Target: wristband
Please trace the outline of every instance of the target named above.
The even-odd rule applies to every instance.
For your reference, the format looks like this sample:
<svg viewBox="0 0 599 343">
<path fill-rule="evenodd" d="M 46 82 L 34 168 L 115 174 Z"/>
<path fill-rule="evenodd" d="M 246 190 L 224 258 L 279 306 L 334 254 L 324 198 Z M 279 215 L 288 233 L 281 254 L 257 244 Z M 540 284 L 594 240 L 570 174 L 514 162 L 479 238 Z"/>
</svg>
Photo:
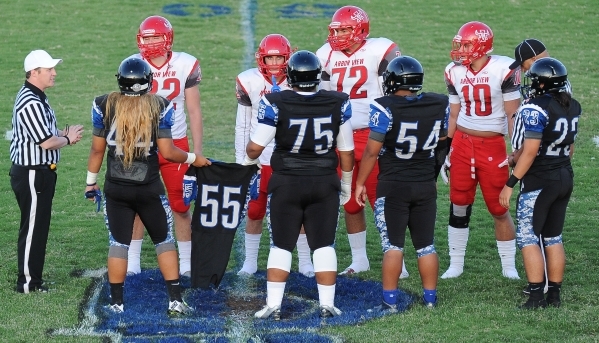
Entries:
<svg viewBox="0 0 599 343">
<path fill-rule="evenodd" d="M 87 175 L 86 182 L 87 186 L 92 186 L 96 184 L 97 180 L 98 173 L 94 173 L 89 171 L 87 171 Z"/>
<path fill-rule="evenodd" d="M 512 188 L 521 180 L 512 174 L 506 183 L 506 186 L 510 188 Z"/>
<path fill-rule="evenodd" d="M 352 168 L 352 171 L 343 171 L 342 169 L 342 174 L 341 181 L 346 182 L 344 183 L 351 184 L 352 182 L 353 170 Z"/>
<path fill-rule="evenodd" d="M 62 137 L 66 138 L 67 142 L 67 145 L 70 145 L 71 143 L 69 137 L 68 139 L 68 135 L 67 137 L 66 135 Z"/>
<path fill-rule="evenodd" d="M 196 154 L 194 153 L 187 153 L 187 158 L 185 162 L 187 164 L 191 164 L 195 161 L 196 157 Z"/>
</svg>

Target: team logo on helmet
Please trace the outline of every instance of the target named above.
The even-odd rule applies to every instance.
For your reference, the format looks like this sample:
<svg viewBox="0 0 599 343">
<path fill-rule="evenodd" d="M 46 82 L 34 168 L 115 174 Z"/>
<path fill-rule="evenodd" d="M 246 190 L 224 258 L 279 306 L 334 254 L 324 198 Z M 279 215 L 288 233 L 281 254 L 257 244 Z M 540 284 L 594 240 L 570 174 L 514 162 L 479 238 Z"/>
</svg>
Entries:
<svg viewBox="0 0 599 343">
<path fill-rule="evenodd" d="M 148 88 L 147 87 L 147 83 L 146 85 L 142 85 L 137 83 L 133 85 L 132 84 L 131 89 L 135 92 L 139 92 L 140 90 Z"/>
<path fill-rule="evenodd" d="M 360 23 L 366 19 L 366 18 L 365 14 L 361 11 L 356 11 L 351 15 L 351 19 L 356 21 L 356 22 Z"/>
<path fill-rule="evenodd" d="M 475 34 L 482 42 L 486 42 L 492 36 L 490 32 L 487 30 L 477 30 L 476 29 Z"/>
</svg>

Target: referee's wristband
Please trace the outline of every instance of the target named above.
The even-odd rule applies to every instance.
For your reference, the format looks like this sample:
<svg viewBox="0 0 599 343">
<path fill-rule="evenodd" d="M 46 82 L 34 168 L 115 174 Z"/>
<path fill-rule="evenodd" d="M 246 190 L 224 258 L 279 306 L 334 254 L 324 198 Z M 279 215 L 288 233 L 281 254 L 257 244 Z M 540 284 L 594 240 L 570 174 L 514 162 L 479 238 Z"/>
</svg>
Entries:
<svg viewBox="0 0 599 343">
<path fill-rule="evenodd" d="M 62 137 L 66 138 L 67 142 L 66 146 L 67 145 L 70 145 L 71 143 L 69 137 L 68 139 L 68 135 L 67 137 L 66 135 Z"/>
<path fill-rule="evenodd" d="M 94 173 L 89 171 L 87 171 L 87 175 L 86 182 L 87 186 L 91 186 L 96 185 L 98 173 Z"/>
<path fill-rule="evenodd" d="M 506 183 L 506 186 L 510 188 L 514 188 L 514 186 L 521 180 L 512 174 Z"/>
<path fill-rule="evenodd" d="M 195 161 L 196 157 L 196 154 L 194 153 L 187 153 L 187 158 L 185 162 L 187 164 L 191 164 Z"/>
</svg>

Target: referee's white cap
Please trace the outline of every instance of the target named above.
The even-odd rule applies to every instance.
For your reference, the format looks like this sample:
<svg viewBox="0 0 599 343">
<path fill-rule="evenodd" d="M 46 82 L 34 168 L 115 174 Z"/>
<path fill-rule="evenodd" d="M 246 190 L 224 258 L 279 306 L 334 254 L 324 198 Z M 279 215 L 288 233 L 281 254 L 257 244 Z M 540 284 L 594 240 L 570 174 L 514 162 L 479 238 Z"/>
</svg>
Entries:
<svg viewBox="0 0 599 343">
<path fill-rule="evenodd" d="M 34 69 L 39 68 L 53 68 L 58 64 L 62 62 L 62 59 L 55 59 L 51 57 L 49 53 L 43 50 L 34 50 L 29 53 L 26 57 L 24 61 L 24 69 L 26 73 Z"/>
</svg>

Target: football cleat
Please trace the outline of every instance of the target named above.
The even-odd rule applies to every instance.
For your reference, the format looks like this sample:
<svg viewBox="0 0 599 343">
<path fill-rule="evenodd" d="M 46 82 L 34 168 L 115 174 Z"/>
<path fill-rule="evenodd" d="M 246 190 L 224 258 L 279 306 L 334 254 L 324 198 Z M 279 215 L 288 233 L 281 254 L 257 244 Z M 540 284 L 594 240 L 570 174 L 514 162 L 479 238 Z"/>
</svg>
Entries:
<svg viewBox="0 0 599 343">
<path fill-rule="evenodd" d="M 261 310 L 255 313 L 255 318 L 266 319 L 270 317 L 274 320 L 278 321 L 282 318 L 281 317 L 280 305 L 274 306 L 275 307 L 270 307 L 266 304 Z"/>
<path fill-rule="evenodd" d="M 343 271 L 338 274 L 340 275 L 345 275 L 349 276 L 353 274 L 356 274 L 362 272 L 370 270 L 368 262 L 363 268 L 362 266 L 358 267 L 354 266 L 354 264 L 353 264 L 348 267 Z"/>
<path fill-rule="evenodd" d="M 122 304 L 113 304 L 108 306 L 108 309 L 114 313 L 123 313 L 124 311 L 124 305 Z"/>
<path fill-rule="evenodd" d="M 249 277 L 253 276 L 253 274 L 246 271 L 242 269 L 243 270 L 238 271 L 237 274 L 238 276 L 243 277 Z"/>
<path fill-rule="evenodd" d="M 398 313 L 397 304 L 389 304 L 384 301 L 382 301 L 381 305 L 379 305 L 371 309 L 366 310 L 369 312 L 382 313 Z"/>
<path fill-rule="evenodd" d="M 539 300 L 534 300 L 530 297 L 525 303 L 519 306 L 519 309 L 530 310 L 532 310 L 542 308 L 546 308 L 548 304 L 546 300 L 542 298 Z"/>
<path fill-rule="evenodd" d="M 187 315 L 193 312 L 193 308 L 187 305 L 184 301 L 179 301 L 175 300 L 169 302 L 168 313 L 170 315 Z"/>
<path fill-rule="evenodd" d="M 546 299 L 546 302 L 548 306 L 552 306 L 558 308 L 561 306 L 560 292 L 549 292 Z"/>
<path fill-rule="evenodd" d="M 329 318 L 341 315 L 342 312 L 337 308 L 333 306 L 321 305 L 320 307 L 319 314 L 320 318 Z"/>
<path fill-rule="evenodd" d="M 430 301 L 432 302 L 427 301 L 423 298 L 422 297 L 423 305 L 428 309 L 434 309 L 437 305 L 437 301 L 435 297 L 435 301 Z"/>
</svg>

